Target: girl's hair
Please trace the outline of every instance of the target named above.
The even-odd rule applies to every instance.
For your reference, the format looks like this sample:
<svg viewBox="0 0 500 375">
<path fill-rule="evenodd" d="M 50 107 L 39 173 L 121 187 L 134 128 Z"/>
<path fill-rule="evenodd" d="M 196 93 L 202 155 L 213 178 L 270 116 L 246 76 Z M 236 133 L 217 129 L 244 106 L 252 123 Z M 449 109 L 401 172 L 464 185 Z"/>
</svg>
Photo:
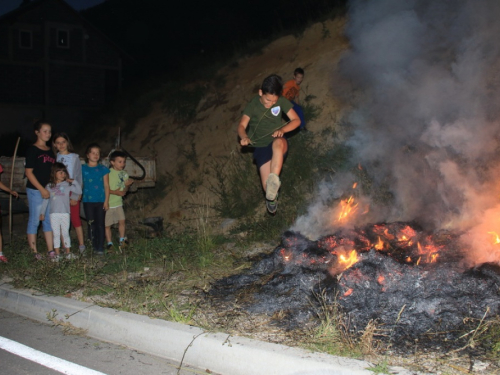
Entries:
<svg viewBox="0 0 500 375">
<path fill-rule="evenodd" d="M 42 126 L 45 125 L 47 125 L 51 126 L 47 121 L 43 120 L 37 120 L 33 125 L 34 131 L 40 131 Z"/>
<path fill-rule="evenodd" d="M 88 164 L 88 155 L 91 151 L 94 147 L 95 148 L 99 149 L 99 152 L 101 152 L 101 150 L 100 146 L 96 143 L 92 143 L 88 145 L 85 152 L 85 159 Z"/>
<path fill-rule="evenodd" d="M 283 83 L 282 79 L 279 75 L 273 74 L 264 79 L 263 84 L 262 82 L 261 90 L 263 94 L 269 94 L 279 96 L 281 96 L 283 89 Z"/>
<path fill-rule="evenodd" d="M 69 152 L 73 152 L 74 150 L 73 146 L 67 134 L 63 132 L 59 132 L 54 135 L 53 138 L 52 146 L 54 154 L 57 154 L 57 149 L 55 145 L 55 143 L 56 139 L 61 137 L 67 141 L 67 149 Z"/>
<path fill-rule="evenodd" d="M 56 174 L 58 171 L 64 171 L 66 174 L 67 179 L 69 175 L 69 174 L 66 167 L 63 163 L 57 162 L 53 164 L 51 168 L 51 172 L 49 181 L 49 185 L 50 187 L 54 187 L 57 183 Z"/>
</svg>

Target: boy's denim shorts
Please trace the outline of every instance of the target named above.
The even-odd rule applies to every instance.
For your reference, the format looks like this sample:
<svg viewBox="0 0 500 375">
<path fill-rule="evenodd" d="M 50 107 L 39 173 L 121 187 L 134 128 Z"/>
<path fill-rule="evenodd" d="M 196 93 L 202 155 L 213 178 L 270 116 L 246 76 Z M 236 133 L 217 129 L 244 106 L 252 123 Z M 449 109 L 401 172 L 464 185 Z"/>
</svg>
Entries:
<svg viewBox="0 0 500 375">
<path fill-rule="evenodd" d="M 26 192 L 28 200 L 29 214 L 27 229 L 27 234 L 37 234 L 40 221 L 39 217 L 40 217 L 43 201 L 40 191 L 35 189 L 26 188 Z M 43 231 L 48 232 L 52 231 L 49 214 L 50 210 L 50 202 L 44 214 L 44 220 L 42 223 Z"/>
<path fill-rule="evenodd" d="M 270 143 L 270 144 L 264 147 L 257 147 L 254 149 L 253 156 L 254 159 L 256 164 L 259 169 L 266 163 L 272 159 L 273 152 L 272 149 L 273 142 Z M 284 160 L 286 159 L 288 152 L 288 150 L 284 155 Z M 282 138 L 285 139 L 286 141 L 286 138 Z"/>
</svg>

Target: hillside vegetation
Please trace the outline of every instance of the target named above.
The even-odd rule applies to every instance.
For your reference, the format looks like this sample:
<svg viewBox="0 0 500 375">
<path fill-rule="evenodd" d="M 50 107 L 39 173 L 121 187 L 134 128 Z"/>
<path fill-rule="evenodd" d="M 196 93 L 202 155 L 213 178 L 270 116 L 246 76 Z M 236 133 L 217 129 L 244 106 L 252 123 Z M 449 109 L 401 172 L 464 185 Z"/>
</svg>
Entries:
<svg viewBox="0 0 500 375">
<path fill-rule="evenodd" d="M 293 70 L 300 65 L 306 72 L 300 96 L 310 122 L 306 125 L 311 132 L 298 134 L 291 139 L 291 150 L 283 173 L 282 204 L 292 189 L 290 184 L 295 178 L 301 181 L 311 177 L 310 172 L 318 166 L 305 165 L 303 169 L 297 164 L 316 147 L 326 150 L 333 147 L 332 137 L 341 118 L 341 105 L 332 92 L 337 63 L 348 45 L 343 33 L 345 19 L 336 19 L 312 25 L 300 35 L 283 36 L 255 53 L 233 60 L 218 70 L 213 79 L 195 81 L 180 87 L 170 81 L 151 90 L 142 89 L 140 94 L 131 95 L 115 108 L 115 114 L 103 116 L 93 137 L 104 139 L 103 146 L 112 145 L 120 127 L 122 132 L 122 144 L 132 155 L 156 157 L 158 181 L 156 189 L 141 190 L 127 199 L 128 218 L 140 219 L 151 216 L 162 216 L 172 230 L 192 226 L 194 218 L 200 217 L 197 208 L 204 207 L 213 228 L 217 230 L 216 219 L 234 218 L 247 220 L 268 220 L 256 170 L 249 152 L 242 152 L 237 140 L 236 128 L 244 106 L 256 94 L 264 77 L 273 73 L 281 75 L 285 81 L 292 78 Z M 292 211 L 280 209 L 277 217 L 272 218 L 280 231 L 294 220 L 299 207 L 295 204 Z M 310 182 L 301 192 L 311 190 Z M 306 194 L 301 194 L 303 204 L 307 198 Z M 326 128 L 331 136 L 324 138 Z"/>
</svg>

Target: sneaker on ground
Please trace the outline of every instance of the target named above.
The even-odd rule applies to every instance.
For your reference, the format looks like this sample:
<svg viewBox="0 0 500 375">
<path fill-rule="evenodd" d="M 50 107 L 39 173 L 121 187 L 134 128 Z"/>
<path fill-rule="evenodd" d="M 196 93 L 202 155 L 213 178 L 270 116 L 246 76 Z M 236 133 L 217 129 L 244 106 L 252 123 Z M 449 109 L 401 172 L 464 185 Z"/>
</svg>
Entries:
<svg viewBox="0 0 500 375">
<path fill-rule="evenodd" d="M 86 246 L 85 245 L 81 245 L 80 244 L 79 249 L 80 254 L 84 254 L 86 250 Z"/>
<path fill-rule="evenodd" d="M 94 254 L 99 256 L 103 256 L 104 255 L 104 251 L 102 250 L 94 250 Z"/>
<path fill-rule="evenodd" d="M 124 240 L 119 242 L 121 243 L 119 244 L 120 248 L 125 247 L 129 245 L 128 239 L 124 239 Z"/>
<path fill-rule="evenodd" d="M 53 257 L 49 259 L 53 262 L 58 262 L 62 259 L 61 255 L 58 254 Z"/>
<path fill-rule="evenodd" d="M 269 201 L 274 201 L 276 198 L 279 189 L 281 184 L 281 182 L 278 175 L 271 173 L 268 177 L 266 181 L 266 199 Z"/>
<path fill-rule="evenodd" d="M 66 253 L 65 256 L 67 260 L 73 260 L 77 258 L 78 257 L 74 254 L 72 253 Z"/>
<path fill-rule="evenodd" d="M 271 201 L 270 200 L 266 200 L 266 207 L 268 211 L 270 214 L 274 214 L 277 212 L 278 202 L 277 196 L 276 195 L 276 199 Z"/>
<path fill-rule="evenodd" d="M 0 255 L 0 263 L 8 263 L 8 259 L 3 255 Z"/>
<path fill-rule="evenodd" d="M 113 244 L 112 243 L 108 243 L 106 247 L 106 251 L 107 249 L 108 251 L 113 249 Z"/>
<path fill-rule="evenodd" d="M 52 260 L 53 259 L 57 256 L 56 255 L 55 251 L 49 251 L 48 254 L 48 259 Z"/>
<path fill-rule="evenodd" d="M 38 261 L 43 259 L 43 256 L 37 252 L 34 253 L 35 260 L 37 260 Z"/>
</svg>

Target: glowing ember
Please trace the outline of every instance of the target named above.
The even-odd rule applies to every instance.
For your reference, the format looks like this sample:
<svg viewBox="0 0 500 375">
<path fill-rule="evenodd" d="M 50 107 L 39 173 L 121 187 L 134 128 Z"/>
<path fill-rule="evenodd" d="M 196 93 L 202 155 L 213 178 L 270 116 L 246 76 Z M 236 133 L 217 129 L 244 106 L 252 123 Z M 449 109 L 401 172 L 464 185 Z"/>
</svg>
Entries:
<svg viewBox="0 0 500 375">
<path fill-rule="evenodd" d="M 407 225 L 400 231 L 402 236 L 397 238 L 401 241 L 405 241 L 413 238 L 417 235 L 415 230 L 409 226 Z"/>
<path fill-rule="evenodd" d="M 353 290 L 352 288 L 348 289 L 343 295 L 345 297 L 346 297 L 352 294 Z"/>
<path fill-rule="evenodd" d="M 291 252 L 288 251 L 283 248 L 280 251 L 280 253 L 284 260 L 287 261 L 291 260 L 292 256 Z"/>
</svg>

